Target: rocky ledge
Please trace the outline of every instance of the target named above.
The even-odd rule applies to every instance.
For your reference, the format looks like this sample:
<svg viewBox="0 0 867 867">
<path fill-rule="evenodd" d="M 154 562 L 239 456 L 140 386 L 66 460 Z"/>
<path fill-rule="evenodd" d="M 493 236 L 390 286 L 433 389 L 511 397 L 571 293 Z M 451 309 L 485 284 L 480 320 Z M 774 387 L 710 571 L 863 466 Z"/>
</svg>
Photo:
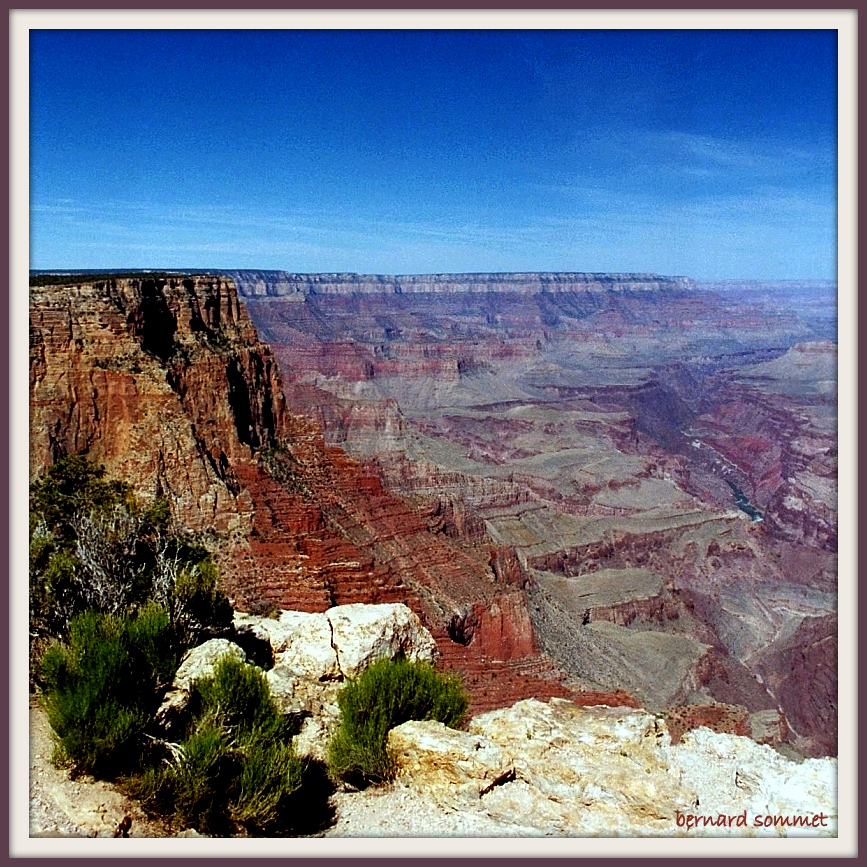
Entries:
<svg viewBox="0 0 867 867">
<path fill-rule="evenodd" d="M 555 697 L 546 703 L 528 698 L 510 707 L 474 717 L 465 732 L 451 730 L 436 722 L 408 722 L 390 731 L 389 746 L 397 752 L 400 769 L 397 785 L 407 787 L 447 808 L 482 814 L 508 825 L 528 827 L 538 834 L 561 836 L 836 836 L 836 759 L 814 759 L 798 764 L 745 737 L 716 733 L 704 727 L 689 732 L 674 746 L 664 720 L 643 710 L 603 707 L 584 708 Z"/>
<path fill-rule="evenodd" d="M 432 721 L 410 721 L 390 731 L 389 744 L 400 768 L 394 784 L 364 793 L 337 792 L 337 822 L 327 834 L 358 833 L 404 836 L 417 835 L 402 810 L 408 799 L 430 814 L 453 817 L 441 833 L 537 836 L 836 836 L 836 759 L 809 759 L 798 763 L 743 736 L 715 732 L 703 726 L 685 732 L 675 744 L 665 717 L 635 707 L 586 706 L 556 697 L 547 702 L 531 699 L 473 717 L 462 732 Z M 215 639 L 193 650 L 183 662 L 163 709 L 181 705 L 192 681 L 209 673 L 222 654 L 265 660 L 270 688 L 282 708 L 300 723 L 295 745 L 300 753 L 321 761 L 338 718 L 337 693 L 376 660 L 403 655 L 413 660 L 436 661 L 437 651 L 430 633 L 406 606 L 351 604 L 316 615 L 286 610 L 271 618 L 237 615 L 232 640 Z M 352 830 L 341 821 L 355 814 L 361 801 L 370 808 L 373 797 L 379 806 L 378 829 Z M 390 801 L 395 808 L 388 822 L 381 819 Z"/>
</svg>

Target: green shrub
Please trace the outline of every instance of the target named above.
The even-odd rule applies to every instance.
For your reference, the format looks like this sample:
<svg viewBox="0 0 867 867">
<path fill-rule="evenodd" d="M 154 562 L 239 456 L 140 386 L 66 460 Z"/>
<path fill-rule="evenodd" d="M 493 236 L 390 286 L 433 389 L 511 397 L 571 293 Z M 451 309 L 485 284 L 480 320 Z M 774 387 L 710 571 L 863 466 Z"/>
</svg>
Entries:
<svg viewBox="0 0 867 867">
<path fill-rule="evenodd" d="M 305 764 L 295 755 L 287 721 L 272 698 L 266 679 L 258 668 L 226 657 L 215 666 L 214 675 L 195 682 L 191 694 L 192 721 L 176 761 L 158 775 L 145 775 L 137 787 L 150 806 L 173 815 L 177 823 L 207 833 L 225 833 L 236 823 L 256 832 L 284 828 L 291 823 L 291 797 L 301 788 Z"/>
<path fill-rule="evenodd" d="M 191 708 L 198 718 L 212 718 L 241 738 L 255 732 L 266 738 L 281 738 L 287 736 L 287 721 L 280 711 L 270 692 L 267 680 L 258 668 L 229 657 L 223 659 L 215 666 L 213 675 L 196 681 L 191 692 Z"/>
<path fill-rule="evenodd" d="M 191 646 L 204 636 L 218 633 L 232 624 L 233 610 L 226 596 L 218 590 L 219 574 L 207 551 L 199 545 L 181 544 L 176 543 L 177 553 L 173 555 L 179 565 L 170 581 L 165 597 L 165 605 L 169 611 L 179 642 L 185 646 Z M 154 580 L 154 590 L 157 590 L 158 582 Z"/>
<path fill-rule="evenodd" d="M 170 678 L 178 663 L 167 617 L 156 606 L 149 606 L 135 617 L 106 615 L 90 612 L 75 617 L 71 623 L 68 643 L 55 642 L 48 647 L 41 661 L 41 676 L 45 686 L 43 698 L 48 720 L 58 739 L 59 750 L 76 771 L 91 773 L 99 777 L 113 777 L 122 770 L 135 764 L 136 742 L 150 721 L 157 706 L 159 679 Z"/>
<path fill-rule="evenodd" d="M 177 647 L 166 613 L 160 606 L 152 602 L 147 604 L 132 618 L 128 618 L 129 639 L 137 657 L 141 661 L 146 672 L 150 672 L 149 682 L 153 682 L 158 690 L 171 683 L 179 665 L 181 652 Z"/>
<path fill-rule="evenodd" d="M 387 749 L 387 734 L 390 729 L 410 720 L 436 720 L 456 728 L 464 718 L 469 703 L 458 678 L 437 673 L 430 665 L 397 659 L 377 662 L 369 668 L 356 680 L 350 682 L 337 696 L 341 714 L 339 726 L 329 745 L 328 767 L 332 777 L 359 784 L 387 781 L 394 775 L 394 761 Z"/>
<path fill-rule="evenodd" d="M 241 773 L 237 783 L 237 794 L 230 808 L 230 815 L 235 821 L 247 826 L 264 830 L 277 826 L 286 820 L 291 797 L 302 785 L 304 773 L 304 764 L 297 756 L 291 742 L 281 741 L 266 741 L 258 737 L 247 737 L 242 746 L 244 757 Z"/>
<path fill-rule="evenodd" d="M 170 789 L 176 819 L 182 826 L 192 826 L 205 833 L 218 833 L 226 827 L 226 804 L 234 775 L 233 762 L 225 734 L 214 725 L 204 724 L 183 742 L 181 757 L 166 776 L 166 782 Z"/>
<path fill-rule="evenodd" d="M 30 592 L 31 632 L 38 637 L 66 637 L 71 619 L 89 609 L 109 614 L 132 613 L 153 599 L 168 613 L 179 650 L 230 626 L 232 618 L 231 605 L 217 588 L 219 575 L 207 549 L 171 528 L 169 503 L 159 499 L 141 506 L 127 483 L 104 479 L 105 470 L 80 454 L 62 458 L 30 486 Z"/>
<path fill-rule="evenodd" d="M 68 539 L 73 538 L 72 516 L 78 513 L 88 514 L 96 510 L 110 509 L 117 505 L 134 506 L 134 498 L 131 486 L 123 482 L 112 480 L 104 480 L 105 468 L 82 455 L 70 455 L 60 459 L 47 469 L 44 475 L 30 484 L 30 501 L 31 515 L 43 520 L 50 531 L 60 538 Z"/>
</svg>

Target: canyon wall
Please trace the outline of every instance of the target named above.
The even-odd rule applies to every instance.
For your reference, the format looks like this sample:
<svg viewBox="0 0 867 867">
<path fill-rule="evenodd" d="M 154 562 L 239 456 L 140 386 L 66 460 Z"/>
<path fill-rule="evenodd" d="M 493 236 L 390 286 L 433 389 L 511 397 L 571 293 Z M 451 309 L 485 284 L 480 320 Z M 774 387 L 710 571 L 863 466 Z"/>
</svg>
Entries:
<svg viewBox="0 0 867 867">
<path fill-rule="evenodd" d="M 693 288 L 694 282 L 688 278 L 662 276 L 653 274 L 554 272 L 429 274 L 425 275 L 366 275 L 351 273 L 301 274 L 278 271 L 259 271 L 247 270 L 222 272 L 241 285 L 246 297 L 287 297 L 323 294 L 331 295 L 453 293 L 467 294 L 516 292 L 520 294 L 535 294 L 540 292 L 611 291 L 633 290 L 638 291 Z"/>
<path fill-rule="evenodd" d="M 248 531 L 253 507 L 238 484 L 234 464 L 250 459 L 254 449 L 272 447 L 282 434 L 285 406 L 277 370 L 269 349 L 257 342 L 256 333 L 230 284 L 217 276 L 163 280 L 117 279 L 32 288 L 30 296 L 30 474 L 36 475 L 65 454 L 84 454 L 105 465 L 110 475 L 131 481 L 144 497 L 168 497 L 181 523 L 195 530 Z"/>
<path fill-rule="evenodd" d="M 538 652 L 522 588 L 497 579 L 490 547 L 465 545 L 443 532 L 442 516 L 387 492 L 380 480 L 341 450 L 327 445 L 317 424 L 287 411 L 280 377 L 270 349 L 259 339 L 231 281 L 217 274 L 172 278 L 71 278 L 66 285 L 32 286 L 30 298 L 30 471 L 33 478 L 64 454 L 85 454 L 105 466 L 109 475 L 130 482 L 142 498 L 166 497 L 180 526 L 202 532 L 218 558 L 224 587 L 239 610 L 290 608 L 317 612 L 347 602 L 405 602 L 418 612 L 437 639 L 444 665 L 464 672 L 475 708 L 486 709 L 529 696 L 571 695 L 555 665 Z"/>
<path fill-rule="evenodd" d="M 625 690 L 656 709 L 690 706 L 739 705 L 747 715 L 777 713 L 776 730 L 809 755 L 835 749 L 836 683 L 833 642 L 818 643 L 806 623 L 829 623 L 836 610 L 836 346 L 831 339 L 834 303 L 830 286 L 761 285 L 701 287 L 684 278 L 634 274 L 465 274 L 404 277 L 235 271 L 234 278 L 260 334 L 274 349 L 290 406 L 321 424 L 327 442 L 345 449 L 388 489 L 434 517 L 441 535 L 487 555 L 500 583 L 527 591 L 536 640 L 567 674 L 575 689 Z M 791 684 L 775 688 L 784 661 L 799 651 L 821 690 L 805 711 Z"/>
</svg>

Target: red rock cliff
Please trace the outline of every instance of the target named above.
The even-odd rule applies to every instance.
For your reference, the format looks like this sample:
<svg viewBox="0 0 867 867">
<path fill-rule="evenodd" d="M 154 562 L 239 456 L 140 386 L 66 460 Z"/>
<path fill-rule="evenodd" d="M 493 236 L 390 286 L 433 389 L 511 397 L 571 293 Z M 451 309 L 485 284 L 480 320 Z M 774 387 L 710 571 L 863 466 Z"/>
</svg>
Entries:
<svg viewBox="0 0 867 867">
<path fill-rule="evenodd" d="M 271 446 L 279 435 L 284 412 L 283 397 L 270 352 L 257 341 L 255 332 L 230 283 L 218 278 L 200 277 L 174 280 L 128 279 L 32 288 L 30 300 L 30 474 L 35 475 L 63 454 L 85 453 L 105 465 L 110 474 L 130 480 L 144 496 L 167 496 L 182 522 L 193 529 L 239 530 L 249 526 L 251 503 L 238 486 L 233 463 L 250 459 L 253 449 Z"/>
<path fill-rule="evenodd" d="M 226 588 L 240 609 L 262 604 L 317 610 L 345 602 L 404 601 L 416 610 L 437 638 L 446 666 L 473 673 L 468 681 L 475 707 L 494 707 L 525 696 L 567 695 L 552 664 L 538 655 L 522 587 L 497 581 L 489 550 L 462 545 L 442 532 L 442 516 L 413 509 L 338 448 L 325 446 L 319 427 L 286 411 L 281 384 L 270 350 L 260 342 L 230 280 L 218 277 L 198 276 L 172 279 L 110 279 L 32 288 L 30 300 L 30 475 L 37 475 L 63 454 L 86 453 L 147 497 L 164 496 L 172 503 L 180 523 L 195 530 L 211 530 Z"/>
</svg>

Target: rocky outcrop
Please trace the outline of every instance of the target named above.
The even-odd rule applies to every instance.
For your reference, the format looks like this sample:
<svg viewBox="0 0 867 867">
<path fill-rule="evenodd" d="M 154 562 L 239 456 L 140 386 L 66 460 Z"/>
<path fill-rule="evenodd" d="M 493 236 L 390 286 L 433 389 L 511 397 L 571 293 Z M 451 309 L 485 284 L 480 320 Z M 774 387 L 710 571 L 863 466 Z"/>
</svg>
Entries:
<svg viewBox="0 0 867 867">
<path fill-rule="evenodd" d="M 359 677 L 373 662 L 402 656 L 412 661 L 433 662 L 436 656 L 436 646 L 429 632 L 406 606 L 399 604 L 370 605 L 350 604 L 332 608 L 322 614 L 283 610 L 277 618 L 267 618 L 241 613 L 235 615 L 235 632 L 242 636 L 253 635 L 268 646 L 274 662 L 266 674 L 272 694 L 284 712 L 295 718 L 298 729 L 295 745 L 299 754 L 322 760 L 326 758 L 328 741 L 338 722 L 339 710 L 337 695 L 348 679 Z"/>
<path fill-rule="evenodd" d="M 618 708 L 579 708 L 569 702 L 554 699 L 547 703 L 525 700 L 509 708 L 474 717 L 467 732 L 455 732 L 436 722 L 408 722 L 389 732 L 389 744 L 399 764 L 397 783 L 413 790 L 444 810 L 480 813 L 509 827 L 522 827 L 526 833 L 562 836 L 836 836 L 836 759 L 808 760 L 798 764 L 746 738 L 699 728 L 683 736 L 678 745 L 673 745 L 664 721 L 648 712 Z"/>
<path fill-rule="evenodd" d="M 381 604 L 375 605 L 355 603 L 332 608 L 322 613 L 309 613 L 297 611 L 281 611 L 277 617 L 259 617 L 241 612 L 236 613 L 234 623 L 236 632 L 241 634 L 249 632 L 268 644 L 273 656 L 272 669 L 282 669 L 292 675 L 317 681 L 338 680 L 356 677 L 376 661 L 402 656 L 412 661 L 433 662 L 437 655 L 435 642 L 416 615 L 403 604 Z"/>
<path fill-rule="evenodd" d="M 349 679 L 356 678 L 375 662 L 400 656 L 412 661 L 432 663 L 437 655 L 435 642 L 416 616 L 406 606 L 399 604 L 373 605 L 352 604 L 332 608 L 322 614 L 288 610 L 279 612 L 276 617 L 261 617 L 236 612 L 231 637 L 212 639 L 187 652 L 156 715 L 156 723 L 170 737 L 182 737 L 191 690 L 196 681 L 213 675 L 216 664 L 225 658 L 258 663 L 266 669 L 265 676 L 272 694 L 284 714 L 293 718 L 297 732 L 295 743 L 297 753 L 322 761 L 326 758 L 328 741 L 339 719 L 337 695 Z"/>
<path fill-rule="evenodd" d="M 31 288 L 30 306 L 30 473 L 34 476 L 62 455 L 84 453 L 105 466 L 110 475 L 130 481 L 145 497 L 164 496 L 171 500 L 179 521 L 191 529 L 247 532 L 253 505 L 239 487 L 233 464 L 250 459 L 253 450 L 271 446 L 281 435 L 280 423 L 285 410 L 276 368 L 269 350 L 257 341 L 255 331 L 231 284 L 216 277 L 190 277 L 165 279 L 111 279 Z"/>
</svg>

